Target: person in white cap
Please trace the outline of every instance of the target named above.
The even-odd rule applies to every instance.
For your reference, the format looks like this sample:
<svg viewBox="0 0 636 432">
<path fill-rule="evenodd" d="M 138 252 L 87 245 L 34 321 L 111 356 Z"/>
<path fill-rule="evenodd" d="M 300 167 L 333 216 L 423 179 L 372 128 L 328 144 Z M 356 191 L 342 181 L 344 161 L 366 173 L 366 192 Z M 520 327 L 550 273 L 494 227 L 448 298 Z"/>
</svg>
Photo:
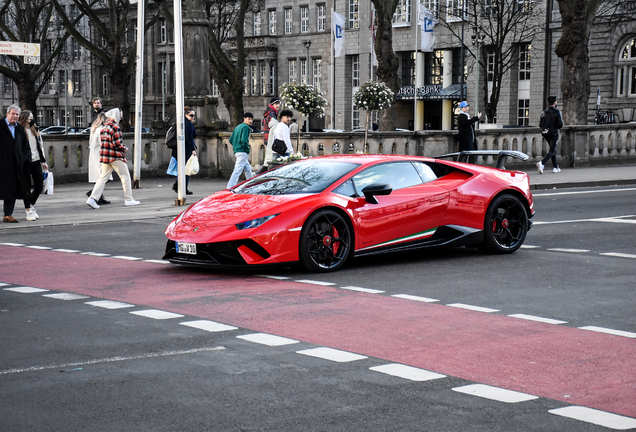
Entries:
<svg viewBox="0 0 636 432">
<path fill-rule="evenodd" d="M 460 112 L 457 118 L 459 137 L 459 151 L 470 150 L 477 150 L 477 146 L 475 138 L 474 125 L 481 117 L 481 111 L 478 115 L 471 118 L 468 113 L 469 105 L 466 101 L 460 102 Z"/>
<path fill-rule="evenodd" d="M 114 169 L 117 172 L 120 178 L 124 192 L 126 206 L 134 206 L 141 203 L 133 199 L 132 194 L 130 174 L 128 168 L 125 156 L 127 149 L 124 145 L 121 130 L 118 124 L 121 118 L 121 112 L 118 108 L 114 108 L 106 113 L 107 120 L 102 127 L 101 134 L 100 160 L 101 164 L 101 175 L 94 187 L 91 194 L 86 203 L 90 207 L 94 209 L 100 208 L 96 200 L 102 196 L 104 187 Z"/>
</svg>

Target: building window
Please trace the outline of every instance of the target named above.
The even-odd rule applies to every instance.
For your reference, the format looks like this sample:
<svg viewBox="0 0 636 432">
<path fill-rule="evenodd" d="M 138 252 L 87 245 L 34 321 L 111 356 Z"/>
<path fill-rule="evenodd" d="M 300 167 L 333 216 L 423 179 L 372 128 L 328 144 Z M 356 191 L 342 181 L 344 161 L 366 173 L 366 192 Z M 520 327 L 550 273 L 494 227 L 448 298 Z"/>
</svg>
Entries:
<svg viewBox="0 0 636 432">
<path fill-rule="evenodd" d="M 532 1 L 530 0 L 516 0 L 513 6 L 514 6 L 514 11 L 520 13 L 526 13 L 531 11 L 532 9 Z"/>
<path fill-rule="evenodd" d="M 253 35 L 256 36 L 260 36 L 261 34 L 261 12 L 259 11 L 254 13 L 253 22 L 254 26 L 253 27 Z"/>
<path fill-rule="evenodd" d="M 305 59 L 301 59 L 300 62 L 300 80 L 301 84 L 307 84 L 307 63 Z"/>
<path fill-rule="evenodd" d="M 326 30 L 326 5 L 322 4 L 317 6 L 317 31 L 321 32 Z"/>
<path fill-rule="evenodd" d="M 109 79 L 108 75 L 104 74 L 102 77 L 102 96 L 105 97 L 109 96 Z"/>
<path fill-rule="evenodd" d="M 267 79 L 267 70 L 266 63 L 264 62 L 259 62 L 260 78 L 260 94 L 262 95 L 266 95 L 267 93 L 268 80 Z"/>
<path fill-rule="evenodd" d="M 74 110 L 75 125 L 73 126 L 78 127 L 84 127 L 83 114 L 83 110 L 76 110 L 78 109 Z"/>
<path fill-rule="evenodd" d="M 43 110 L 37 110 L 37 114 L 36 119 L 38 125 L 43 125 L 44 123 L 44 115 Z"/>
<path fill-rule="evenodd" d="M 288 75 L 288 82 L 289 84 L 294 83 L 296 83 L 297 61 L 298 60 L 289 60 Z"/>
<path fill-rule="evenodd" d="M 426 0 L 419 2 L 424 5 L 424 7 L 430 11 L 431 11 L 437 18 L 439 9 L 438 4 L 438 0 Z"/>
<path fill-rule="evenodd" d="M 528 44 L 523 44 L 519 46 L 519 80 L 530 80 L 531 58 L 531 46 Z"/>
<path fill-rule="evenodd" d="M 402 55 L 402 86 L 415 86 L 415 52 L 403 52 Z"/>
<path fill-rule="evenodd" d="M 67 88 L 67 81 L 68 77 L 67 72 L 68 71 L 63 70 L 59 71 L 59 77 L 60 87 L 59 85 L 60 90 L 60 94 L 64 95 L 63 94 L 68 91 Z"/>
<path fill-rule="evenodd" d="M 633 37 L 624 44 L 621 47 L 618 54 L 618 61 L 616 62 L 617 74 L 616 85 L 617 87 L 616 92 L 618 97 L 636 97 L 636 38 Z"/>
<path fill-rule="evenodd" d="M 322 59 L 314 59 L 313 62 L 313 85 L 315 89 L 319 92 L 323 91 L 322 90 Z"/>
<path fill-rule="evenodd" d="M 360 85 L 360 64 L 359 55 L 356 55 L 352 56 L 352 87 L 357 89 Z"/>
<path fill-rule="evenodd" d="M 489 50 L 487 54 L 487 80 L 488 82 L 492 82 L 494 81 L 495 59 L 495 55 L 494 51 Z"/>
<path fill-rule="evenodd" d="M 349 16 L 348 21 L 349 25 L 349 29 L 359 29 L 359 0 L 349 0 Z"/>
<path fill-rule="evenodd" d="M 268 90 L 271 95 L 275 94 L 275 80 L 276 74 L 275 76 L 276 69 L 275 65 L 276 65 L 275 61 L 270 61 L 269 68 L 269 88 Z"/>
<path fill-rule="evenodd" d="M 530 99 L 519 99 L 518 102 L 518 111 L 517 126 L 529 126 L 529 117 Z"/>
<path fill-rule="evenodd" d="M 425 53 L 425 85 L 441 85 L 443 82 L 443 59 L 444 54 L 442 50 L 436 50 L 431 53 Z"/>
<path fill-rule="evenodd" d="M 463 14 L 466 20 L 466 0 L 447 0 L 447 21 L 450 22 L 461 21 Z"/>
<path fill-rule="evenodd" d="M 269 16 L 268 28 L 269 30 L 269 35 L 276 35 L 276 10 L 270 10 L 268 14 Z"/>
<path fill-rule="evenodd" d="M 45 125 L 50 126 L 55 125 L 55 114 L 53 109 L 47 109 L 46 112 L 46 121 Z"/>
<path fill-rule="evenodd" d="M 452 84 L 460 84 L 462 79 L 462 75 L 461 48 L 456 48 L 452 50 Z M 464 81 L 466 81 L 467 75 L 467 65 L 464 61 Z"/>
<path fill-rule="evenodd" d="M 243 93 L 245 95 L 249 95 L 249 89 L 248 70 L 248 66 L 246 65 L 244 66 L 243 85 L 244 88 Z"/>
<path fill-rule="evenodd" d="M 56 75 L 52 74 L 49 79 L 48 82 L 48 87 L 50 94 L 55 94 L 56 90 L 57 90 L 56 85 L 56 81 L 55 76 Z"/>
<path fill-rule="evenodd" d="M 166 23 L 165 19 L 160 19 L 159 22 L 159 30 L 160 28 L 159 35 L 159 42 L 163 44 L 165 44 L 167 40 L 166 37 L 167 34 Z"/>
<path fill-rule="evenodd" d="M 284 33 L 286 34 L 290 34 L 292 33 L 293 13 L 293 9 L 289 8 L 284 9 L 285 20 L 285 24 Z"/>
<path fill-rule="evenodd" d="M 410 24 L 411 18 L 411 0 L 399 0 L 397 7 L 393 16 L 392 21 L 394 26 L 398 26 Z"/>
<path fill-rule="evenodd" d="M 219 87 L 215 80 L 213 78 L 212 83 L 212 96 L 215 97 L 219 97 L 220 93 L 219 91 Z"/>
<path fill-rule="evenodd" d="M 72 72 L 72 76 L 73 94 L 79 94 L 82 92 L 81 77 L 81 70 L 73 70 Z"/>
<path fill-rule="evenodd" d="M 307 6 L 303 6 L 300 8 L 301 24 L 301 33 L 305 33 L 309 31 L 309 7 Z"/>
<path fill-rule="evenodd" d="M 258 95 L 259 93 L 258 77 L 257 64 L 252 62 L 251 67 L 251 94 L 254 95 Z"/>
<path fill-rule="evenodd" d="M 12 89 L 12 85 L 13 83 L 10 77 L 5 76 L 4 79 L 4 92 L 6 93 L 10 93 Z"/>
<path fill-rule="evenodd" d="M 73 59 L 81 59 L 81 46 L 80 44 L 76 42 L 74 38 L 71 38 L 71 42 L 72 56 Z"/>
<path fill-rule="evenodd" d="M 353 106 L 352 104 L 352 130 L 359 129 L 360 129 L 360 111 L 358 107 L 354 104 Z"/>
</svg>

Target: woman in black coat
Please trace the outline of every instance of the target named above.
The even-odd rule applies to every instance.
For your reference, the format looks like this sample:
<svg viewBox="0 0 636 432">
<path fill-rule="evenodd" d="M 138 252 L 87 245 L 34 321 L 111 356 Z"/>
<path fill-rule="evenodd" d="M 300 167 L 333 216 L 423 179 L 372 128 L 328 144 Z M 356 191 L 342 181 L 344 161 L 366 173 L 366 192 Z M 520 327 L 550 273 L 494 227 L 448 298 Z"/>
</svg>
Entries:
<svg viewBox="0 0 636 432">
<path fill-rule="evenodd" d="M 30 160 L 30 149 L 25 132 L 18 122 L 19 117 L 21 110 L 17 105 L 11 105 L 7 110 L 6 117 L 0 120 L 0 200 L 3 200 L 3 209 L 4 213 L 3 222 L 10 222 L 14 223 L 18 222 L 12 215 L 15 205 L 16 199 L 27 197 L 30 193 L 29 188 L 23 174 L 23 167 L 26 160 Z M 13 134 L 10 128 L 10 126 L 14 130 Z"/>
<path fill-rule="evenodd" d="M 195 110 L 187 106 L 185 108 L 185 121 L 184 125 L 185 151 L 186 162 L 192 156 L 196 156 L 196 146 L 194 140 L 197 136 L 196 128 L 194 127 L 193 122 L 195 119 Z M 191 195 L 194 193 L 188 190 L 189 176 L 185 175 L 186 183 L 186 195 Z M 178 183 L 178 178 L 173 185 L 172 189 L 177 193 Z M 177 146 L 172 151 L 172 157 L 177 159 Z"/>
<path fill-rule="evenodd" d="M 475 139 L 474 127 L 474 123 L 478 122 L 481 116 L 481 113 L 477 116 L 471 118 L 468 113 L 469 104 L 464 101 L 460 103 L 460 112 L 457 119 L 458 125 L 459 151 L 470 150 L 477 150 L 477 147 Z"/>
</svg>

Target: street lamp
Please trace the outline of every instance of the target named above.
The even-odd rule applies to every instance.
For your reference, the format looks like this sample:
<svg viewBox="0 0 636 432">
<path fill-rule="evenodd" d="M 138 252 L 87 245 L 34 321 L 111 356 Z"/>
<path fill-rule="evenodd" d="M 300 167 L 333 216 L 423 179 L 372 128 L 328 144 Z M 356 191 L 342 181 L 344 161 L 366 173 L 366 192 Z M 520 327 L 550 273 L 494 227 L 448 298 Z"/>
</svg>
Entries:
<svg viewBox="0 0 636 432">
<path fill-rule="evenodd" d="M 165 101 L 165 97 L 166 75 L 166 53 L 165 51 L 160 53 L 160 55 L 162 59 L 162 72 L 161 70 L 162 78 L 162 121 L 165 121 L 166 117 L 166 113 L 165 110 L 166 106 Z"/>
<path fill-rule="evenodd" d="M 311 44 L 311 40 L 303 40 L 303 42 L 302 42 L 306 49 L 306 73 L 307 85 L 310 85 L 310 70 L 309 55 L 309 51 Z M 305 121 L 305 132 L 308 133 L 309 131 L 309 117 L 308 115 Z"/>
</svg>

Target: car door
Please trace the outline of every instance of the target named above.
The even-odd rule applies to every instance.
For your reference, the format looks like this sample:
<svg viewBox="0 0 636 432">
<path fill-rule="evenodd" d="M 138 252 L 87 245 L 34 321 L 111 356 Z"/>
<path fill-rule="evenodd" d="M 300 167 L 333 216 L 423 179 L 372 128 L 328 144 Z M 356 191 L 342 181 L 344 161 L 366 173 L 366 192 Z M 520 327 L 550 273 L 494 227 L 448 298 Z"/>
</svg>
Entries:
<svg viewBox="0 0 636 432">
<path fill-rule="evenodd" d="M 405 161 L 385 163 L 372 166 L 351 177 L 357 195 L 352 204 L 352 216 L 356 224 L 356 252 L 388 249 L 409 243 L 425 241 L 433 235 L 444 215 L 448 204 L 449 192 L 434 184 L 435 174 L 422 163 Z M 390 184 L 393 190 L 389 195 L 376 196 L 378 204 L 371 204 L 365 200 L 362 189 L 371 184 Z"/>
</svg>

